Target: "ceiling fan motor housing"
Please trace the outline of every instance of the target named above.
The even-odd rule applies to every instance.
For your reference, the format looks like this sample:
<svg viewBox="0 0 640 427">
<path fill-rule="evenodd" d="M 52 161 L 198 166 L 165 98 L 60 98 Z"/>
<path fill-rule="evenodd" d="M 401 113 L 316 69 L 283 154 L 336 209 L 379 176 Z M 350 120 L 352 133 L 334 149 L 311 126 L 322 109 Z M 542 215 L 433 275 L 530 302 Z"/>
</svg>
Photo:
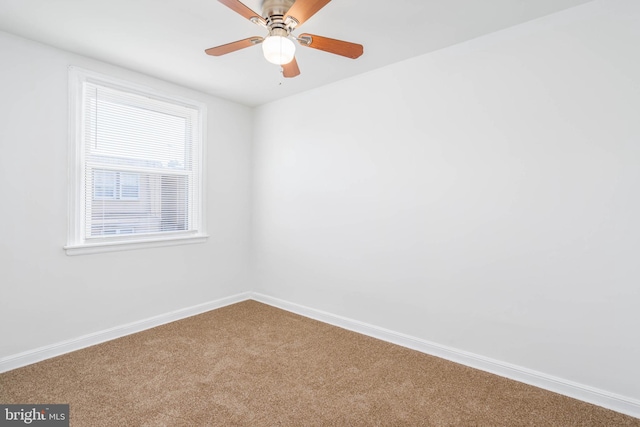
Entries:
<svg viewBox="0 0 640 427">
<path fill-rule="evenodd" d="M 270 35 L 287 37 L 291 31 L 292 27 L 289 23 L 285 22 L 285 17 L 287 12 L 295 2 L 295 0 L 263 0 L 262 5 L 262 15 L 265 19 L 269 29 Z"/>
<path fill-rule="evenodd" d="M 262 5 L 262 15 L 265 19 L 273 15 L 279 15 L 284 16 L 291 7 L 294 4 L 295 0 L 263 0 Z"/>
</svg>

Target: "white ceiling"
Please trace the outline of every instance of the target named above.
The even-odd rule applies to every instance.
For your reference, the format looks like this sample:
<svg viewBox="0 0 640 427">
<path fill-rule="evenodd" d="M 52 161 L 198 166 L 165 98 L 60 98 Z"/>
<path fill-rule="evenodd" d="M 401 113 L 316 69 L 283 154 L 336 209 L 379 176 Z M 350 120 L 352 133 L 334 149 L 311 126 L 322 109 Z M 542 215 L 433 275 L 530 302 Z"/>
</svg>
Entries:
<svg viewBox="0 0 640 427">
<path fill-rule="evenodd" d="M 253 24 L 215 0 L 0 0 L 0 30 L 140 72 L 220 97 L 251 106 L 259 105 L 374 69 L 392 63 L 439 49 L 590 1 L 586 0 L 377 0 L 334 0 L 306 22 L 296 33 L 305 32 L 364 44 L 364 56 L 354 60 L 299 46 L 296 54 L 302 75 L 292 79 L 283 79 L 278 66 L 265 62 L 259 46 L 249 48 L 220 57 L 207 56 L 204 49 L 256 35 L 265 35 L 265 30 Z M 245 0 L 245 4 L 257 12 L 261 11 L 261 0 Z"/>
</svg>

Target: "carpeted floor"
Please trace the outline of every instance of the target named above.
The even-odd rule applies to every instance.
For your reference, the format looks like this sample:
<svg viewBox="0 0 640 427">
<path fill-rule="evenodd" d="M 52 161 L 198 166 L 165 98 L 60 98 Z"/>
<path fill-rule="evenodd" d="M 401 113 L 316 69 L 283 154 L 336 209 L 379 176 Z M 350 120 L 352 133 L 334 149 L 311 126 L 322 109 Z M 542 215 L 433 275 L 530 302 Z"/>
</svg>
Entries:
<svg viewBox="0 0 640 427">
<path fill-rule="evenodd" d="M 253 301 L 247 301 L 8 372 L 0 375 L 0 403 L 70 403 L 71 426 L 377 426 L 640 426 L 640 420 L 599 407 L 318 322 Z"/>
</svg>

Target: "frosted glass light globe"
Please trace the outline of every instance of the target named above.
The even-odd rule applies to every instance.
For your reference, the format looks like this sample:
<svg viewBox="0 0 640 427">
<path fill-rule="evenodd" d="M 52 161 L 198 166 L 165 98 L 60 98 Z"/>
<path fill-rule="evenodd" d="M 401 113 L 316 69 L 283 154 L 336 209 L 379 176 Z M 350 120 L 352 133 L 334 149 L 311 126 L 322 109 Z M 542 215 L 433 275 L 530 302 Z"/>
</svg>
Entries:
<svg viewBox="0 0 640 427">
<path fill-rule="evenodd" d="M 268 62 L 279 65 L 287 64 L 293 60 L 295 53 L 295 45 L 292 40 L 286 37 L 273 35 L 275 36 L 267 36 L 262 43 L 263 53 Z"/>
</svg>

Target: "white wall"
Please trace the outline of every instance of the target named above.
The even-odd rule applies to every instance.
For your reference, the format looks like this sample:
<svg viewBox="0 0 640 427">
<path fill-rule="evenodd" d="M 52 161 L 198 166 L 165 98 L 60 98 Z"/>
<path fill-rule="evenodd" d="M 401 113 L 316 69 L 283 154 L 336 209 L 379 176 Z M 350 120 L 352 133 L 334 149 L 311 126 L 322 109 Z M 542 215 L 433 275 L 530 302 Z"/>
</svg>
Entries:
<svg viewBox="0 0 640 427">
<path fill-rule="evenodd" d="M 250 240 L 250 161 L 252 112 L 249 108 L 214 98 L 119 68 L 41 45 L 0 32 L 0 283 L 0 358 L 203 303 L 249 290 L 248 273 L 248 255 Z M 207 221 L 210 237 L 208 243 L 92 255 L 67 256 L 63 249 L 67 235 L 67 181 L 68 65 L 74 65 L 206 103 L 208 108 L 207 171 Z"/>
<path fill-rule="evenodd" d="M 258 108 L 254 146 L 254 224 L 255 290 L 282 299 L 635 399 L 640 399 L 640 285 L 640 118 L 640 2 L 633 0 L 598 1 Z"/>
</svg>

